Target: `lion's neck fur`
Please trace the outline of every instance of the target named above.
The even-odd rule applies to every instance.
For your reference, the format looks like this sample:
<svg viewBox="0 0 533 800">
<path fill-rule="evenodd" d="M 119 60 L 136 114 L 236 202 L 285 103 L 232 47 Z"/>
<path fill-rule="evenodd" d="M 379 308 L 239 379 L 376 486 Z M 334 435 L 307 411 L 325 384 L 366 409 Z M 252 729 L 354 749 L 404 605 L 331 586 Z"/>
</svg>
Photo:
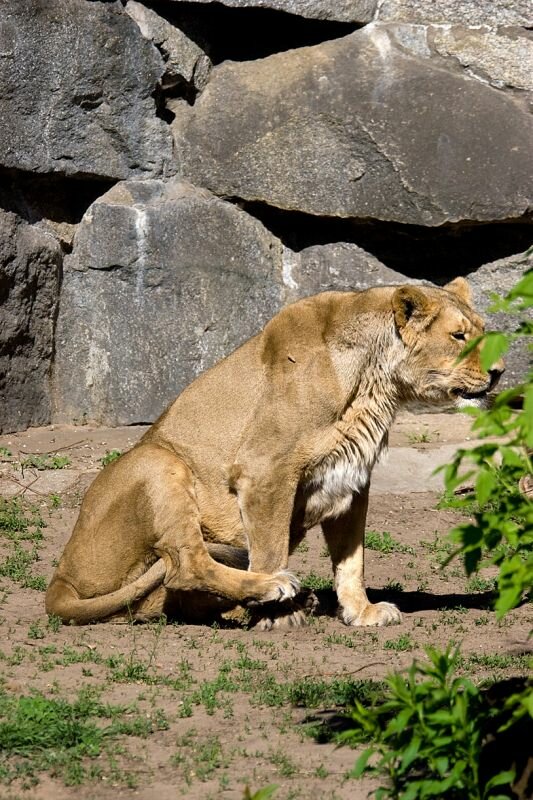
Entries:
<svg viewBox="0 0 533 800">
<path fill-rule="evenodd" d="M 305 526 L 317 524 L 321 519 L 338 516 L 348 510 L 354 494 L 366 488 L 373 467 L 386 446 L 388 433 L 403 398 L 399 378 L 405 351 L 394 331 L 392 320 L 390 327 L 374 326 L 380 333 L 356 349 L 357 357 L 353 358 L 354 348 L 332 348 L 332 358 L 340 384 L 346 393 L 345 405 L 341 414 L 306 471 L 304 483 L 306 498 Z M 364 323 L 358 330 L 372 330 L 372 326 Z"/>
</svg>

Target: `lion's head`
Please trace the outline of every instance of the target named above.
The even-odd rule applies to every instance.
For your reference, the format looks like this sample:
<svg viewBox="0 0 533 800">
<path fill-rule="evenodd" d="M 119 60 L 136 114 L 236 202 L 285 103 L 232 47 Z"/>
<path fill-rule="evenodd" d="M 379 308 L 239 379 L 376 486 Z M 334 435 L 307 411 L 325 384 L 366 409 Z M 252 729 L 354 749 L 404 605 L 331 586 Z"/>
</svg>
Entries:
<svg viewBox="0 0 533 800">
<path fill-rule="evenodd" d="M 466 280 L 458 278 L 442 288 L 413 286 L 409 285 L 398 287 L 391 298 L 396 328 L 406 348 L 406 357 L 401 369 L 401 382 L 406 401 L 413 401 L 442 405 L 450 402 L 459 407 L 466 405 L 482 405 L 488 393 L 496 384 L 504 370 L 503 362 L 499 361 L 487 372 L 483 370 L 480 360 L 480 346 L 476 347 L 466 356 L 459 361 L 459 356 L 467 343 L 484 332 L 484 323 L 472 307 L 470 288 Z"/>
</svg>

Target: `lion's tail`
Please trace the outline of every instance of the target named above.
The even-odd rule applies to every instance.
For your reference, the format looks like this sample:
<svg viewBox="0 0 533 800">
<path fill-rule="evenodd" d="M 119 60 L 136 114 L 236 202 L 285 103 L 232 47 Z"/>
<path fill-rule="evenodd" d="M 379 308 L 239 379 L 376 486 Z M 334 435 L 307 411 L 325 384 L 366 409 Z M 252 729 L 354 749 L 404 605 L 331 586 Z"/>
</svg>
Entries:
<svg viewBox="0 0 533 800">
<path fill-rule="evenodd" d="M 115 591 L 104 595 L 92 598 L 79 598 L 73 587 L 60 578 L 53 579 L 46 594 L 45 603 L 46 613 L 58 616 L 66 623 L 73 622 L 77 624 L 83 624 L 107 617 L 122 610 L 143 597 L 163 582 L 166 571 L 164 560 L 160 559 L 137 579 Z"/>
<path fill-rule="evenodd" d="M 47 590 L 45 601 L 46 612 L 57 616 L 67 623 L 84 624 L 108 617 L 123 610 L 142 598 L 162 583 L 166 573 L 164 559 L 160 559 L 137 579 L 113 592 L 92 598 L 79 598 L 74 588 L 61 578 L 54 578 Z M 218 543 L 205 543 L 212 558 L 229 566 L 245 570 L 248 566 L 248 553 L 246 549 Z"/>
</svg>

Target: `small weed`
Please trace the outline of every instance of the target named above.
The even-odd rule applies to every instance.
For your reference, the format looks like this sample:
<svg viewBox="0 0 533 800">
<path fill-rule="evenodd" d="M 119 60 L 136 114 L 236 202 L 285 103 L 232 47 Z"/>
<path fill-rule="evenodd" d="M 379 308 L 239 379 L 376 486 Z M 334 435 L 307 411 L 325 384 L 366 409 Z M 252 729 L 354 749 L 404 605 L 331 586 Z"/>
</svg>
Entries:
<svg viewBox="0 0 533 800">
<path fill-rule="evenodd" d="M 12 554 L 0 563 L 0 576 L 8 578 L 19 584 L 24 588 L 34 589 L 40 591 L 45 591 L 47 587 L 47 580 L 42 576 L 33 576 L 30 571 L 30 566 L 40 559 L 36 546 L 30 551 L 25 550 L 17 541 L 13 541 L 13 547 Z"/>
<path fill-rule="evenodd" d="M 308 708 L 351 705 L 356 699 L 365 704 L 372 702 L 381 695 L 382 683 L 370 680 L 361 680 L 357 681 L 339 678 L 329 681 L 308 678 L 298 680 L 286 686 L 286 697 L 293 705 Z"/>
<path fill-rule="evenodd" d="M 193 706 L 192 701 L 190 697 L 184 697 L 182 701 L 180 701 L 178 712 L 178 718 L 187 718 L 193 716 Z"/>
<path fill-rule="evenodd" d="M 403 544 L 392 537 L 390 533 L 386 531 L 382 533 L 376 532 L 378 531 L 367 530 L 365 534 L 365 546 L 369 549 L 385 553 L 397 552 L 404 553 L 413 553 L 415 552 L 413 548 Z"/>
<path fill-rule="evenodd" d="M 427 549 L 439 567 L 441 567 L 448 561 L 449 557 L 453 550 L 453 546 L 451 542 L 439 536 L 438 532 L 435 531 L 433 541 L 421 541 L 422 546 Z"/>
<path fill-rule="evenodd" d="M 74 664 L 92 662 L 90 663 L 101 662 L 101 658 L 97 652 L 89 648 L 85 649 L 76 649 L 67 645 L 63 647 L 62 655 L 57 659 L 56 663 L 59 665 L 66 666 Z"/>
<path fill-rule="evenodd" d="M 71 461 L 69 457 L 56 454 L 28 454 L 27 458 L 22 459 L 20 463 L 22 470 L 30 468 L 36 469 L 40 471 L 47 470 L 54 470 L 63 469 L 70 465 Z"/>
<path fill-rule="evenodd" d="M 12 453 L 8 448 L 4 446 L 0 446 L 0 457 L 3 458 L 8 458 L 12 457 Z"/>
<path fill-rule="evenodd" d="M 202 781 L 208 780 L 219 767 L 224 766 L 222 747 L 218 736 L 210 736 L 203 742 L 198 742 L 193 731 L 177 741 L 179 750 L 171 759 L 172 765 L 181 767 L 183 776 L 189 786 L 193 778 L 197 777 Z M 192 750 L 191 756 L 185 754 L 185 749 Z"/>
<path fill-rule="evenodd" d="M 35 621 L 30 624 L 28 631 L 28 635 L 27 633 L 29 639 L 41 639 L 45 638 L 45 632 L 41 626 L 40 621 Z"/>
<path fill-rule="evenodd" d="M 49 500 L 51 507 L 55 509 L 60 507 L 62 503 L 62 498 L 57 494 L 53 493 L 49 495 Z"/>
<path fill-rule="evenodd" d="M 531 666 L 532 655 L 529 653 L 516 654 L 518 655 L 508 654 L 474 654 L 467 656 L 458 656 L 457 661 L 457 667 L 467 671 L 481 667 L 487 669 L 502 670 L 511 669 L 519 671 L 527 671 Z"/>
<path fill-rule="evenodd" d="M 466 590 L 473 593 L 480 592 L 492 592 L 496 590 L 496 585 L 497 583 L 495 578 L 488 578 L 488 579 L 476 574 L 476 575 L 471 576 L 467 583 Z"/>
<path fill-rule="evenodd" d="M 415 644 L 408 633 L 404 633 L 395 639 L 386 640 L 383 645 L 384 649 L 400 652 L 414 650 Z"/>
<path fill-rule="evenodd" d="M 31 507 L 25 507 L 19 498 L 14 498 L 10 499 L 0 498 L 0 532 L 4 537 L 13 541 L 27 540 L 36 542 L 43 539 L 41 529 L 46 526 L 37 508 Z"/>
<path fill-rule="evenodd" d="M 133 655 L 126 659 L 122 654 L 117 656 L 111 656 L 105 660 L 105 665 L 111 669 L 110 679 L 115 682 L 124 683 L 133 682 L 148 683 L 152 683 L 156 682 L 152 674 L 150 673 L 149 666 L 143 662 L 138 660 Z"/>
<path fill-rule="evenodd" d="M 440 616 L 440 621 L 445 625 L 458 625 L 464 622 L 464 614 L 466 614 L 468 610 L 462 606 L 458 606 L 454 608 L 442 608 Z"/>
<path fill-rule="evenodd" d="M 360 642 L 353 636 L 342 634 L 334 633 L 324 637 L 324 642 L 326 643 L 343 645 L 349 648 L 356 648 L 360 646 Z"/>
<path fill-rule="evenodd" d="M 120 450 L 114 449 L 110 451 L 106 451 L 105 455 L 99 460 L 104 467 L 113 462 L 117 460 L 122 454 Z"/>
<path fill-rule="evenodd" d="M 291 777 L 298 772 L 298 768 L 286 753 L 280 749 L 279 750 L 270 752 L 270 761 L 277 767 L 279 774 L 283 777 Z"/>
<path fill-rule="evenodd" d="M 413 444 L 428 443 L 432 441 L 433 437 L 438 438 L 440 434 L 436 431 L 432 432 L 428 431 L 421 432 L 414 432 L 407 434 L 408 443 Z"/>
<path fill-rule="evenodd" d="M 400 593 L 404 591 L 404 587 L 402 583 L 398 581 L 390 580 L 384 585 L 384 590 L 395 593 Z"/>
<path fill-rule="evenodd" d="M 309 550 L 309 546 L 308 542 L 304 539 L 298 545 L 295 550 L 296 553 L 307 553 Z"/>
<path fill-rule="evenodd" d="M 52 632 L 57 633 L 61 629 L 62 625 L 61 618 L 53 614 L 48 616 L 47 628 Z"/>
<path fill-rule="evenodd" d="M 311 571 L 308 575 L 304 576 L 301 582 L 302 588 L 307 588 L 313 590 L 331 590 L 333 587 L 333 582 L 332 578 L 324 578 Z"/>
<path fill-rule="evenodd" d="M 199 746 L 195 759 L 196 765 L 196 774 L 201 781 L 206 781 L 221 764 L 222 760 L 222 747 L 218 736 L 211 736 L 204 743 Z"/>
</svg>

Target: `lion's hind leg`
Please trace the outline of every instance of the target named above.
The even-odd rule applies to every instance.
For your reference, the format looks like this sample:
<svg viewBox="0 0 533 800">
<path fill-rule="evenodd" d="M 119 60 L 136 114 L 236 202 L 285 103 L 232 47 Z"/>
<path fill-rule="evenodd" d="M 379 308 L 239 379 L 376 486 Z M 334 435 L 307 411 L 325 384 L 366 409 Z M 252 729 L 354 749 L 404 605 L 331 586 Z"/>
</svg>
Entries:
<svg viewBox="0 0 533 800">
<path fill-rule="evenodd" d="M 209 546 L 203 539 L 199 512 L 192 473 L 180 459 L 165 449 L 148 444 L 146 455 L 152 459 L 155 455 L 154 450 L 159 451 L 151 467 L 145 471 L 150 477 L 146 489 L 153 541 L 153 550 L 165 563 L 166 572 L 163 583 L 166 588 L 176 591 L 204 591 L 240 603 L 252 600 L 263 602 L 288 600 L 295 596 L 299 588 L 298 580 L 285 570 L 274 574 L 253 572 L 228 566 L 215 560 L 216 556 L 221 557 L 214 545 L 214 559 L 209 553 Z M 241 555 L 236 561 L 244 566 Z M 232 554 L 237 557 L 239 550 Z"/>
</svg>

